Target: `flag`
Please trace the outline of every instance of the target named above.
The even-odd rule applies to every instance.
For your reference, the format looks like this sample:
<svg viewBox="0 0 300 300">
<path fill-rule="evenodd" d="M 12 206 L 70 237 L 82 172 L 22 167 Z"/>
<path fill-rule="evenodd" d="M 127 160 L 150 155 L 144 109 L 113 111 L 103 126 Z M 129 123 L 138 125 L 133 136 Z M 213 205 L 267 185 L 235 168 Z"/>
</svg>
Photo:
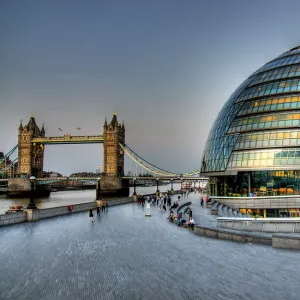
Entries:
<svg viewBox="0 0 300 300">
<path fill-rule="evenodd" d="M 81 128 L 77 127 L 77 130 L 81 130 Z"/>
<path fill-rule="evenodd" d="M 60 128 L 57 128 L 61 131 L 64 131 Z"/>
</svg>

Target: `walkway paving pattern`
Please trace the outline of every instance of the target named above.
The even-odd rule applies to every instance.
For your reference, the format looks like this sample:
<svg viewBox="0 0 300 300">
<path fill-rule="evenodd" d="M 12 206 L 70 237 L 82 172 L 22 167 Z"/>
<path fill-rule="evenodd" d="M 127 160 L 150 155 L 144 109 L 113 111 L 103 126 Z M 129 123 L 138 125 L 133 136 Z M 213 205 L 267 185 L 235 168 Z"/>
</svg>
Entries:
<svg viewBox="0 0 300 300">
<path fill-rule="evenodd" d="M 88 212 L 42 220 L 35 223 L 26 223 L 0 228 L 0 299 L 50 299 L 142 299 L 157 300 L 178 299 L 183 300 L 194 299 L 256 299 L 269 300 L 280 299 L 295 300 L 300 298 L 299 280 L 300 276 L 300 255 L 298 251 L 280 250 L 267 246 L 243 244 L 197 236 L 192 232 L 167 222 L 167 213 L 162 213 L 152 208 L 152 217 L 146 217 L 143 208 L 134 203 L 109 208 L 109 212 L 91 224 L 88 218 Z M 199 216 L 207 215 L 202 222 L 210 222 L 206 209 L 199 209 Z M 196 206 L 200 207 L 195 195 L 190 194 L 189 200 L 193 198 L 196 220 Z"/>
</svg>

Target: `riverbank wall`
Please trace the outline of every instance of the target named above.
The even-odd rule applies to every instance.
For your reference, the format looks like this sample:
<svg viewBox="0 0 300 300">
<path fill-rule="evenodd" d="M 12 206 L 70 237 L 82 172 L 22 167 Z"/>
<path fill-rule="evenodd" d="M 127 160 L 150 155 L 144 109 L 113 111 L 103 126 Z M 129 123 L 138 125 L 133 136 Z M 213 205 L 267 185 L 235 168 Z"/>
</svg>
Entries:
<svg viewBox="0 0 300 300">
<path fill-rule="evenodd" d="M 36 221 L 46 218 L 55 217 L 59 216 L 72 214 L 78 212 L 87 211 L 92 207 L 94 207 L 98 204 L 94 201 L 92 202 L 82 203 L 80 204 L 68 205 L 56 207 L 41 209 L 27 209 L 21 212 L 12 212 L 0 215 L 0 226 L 4 226 L 9 225 L 21 223 L 25 222 Z M 108 201 L 108 207 L 129 203 L 133 203 L 133 200 L 130 196 L 125 198 L 118 198 L 106 200 Z"/>
</svg>

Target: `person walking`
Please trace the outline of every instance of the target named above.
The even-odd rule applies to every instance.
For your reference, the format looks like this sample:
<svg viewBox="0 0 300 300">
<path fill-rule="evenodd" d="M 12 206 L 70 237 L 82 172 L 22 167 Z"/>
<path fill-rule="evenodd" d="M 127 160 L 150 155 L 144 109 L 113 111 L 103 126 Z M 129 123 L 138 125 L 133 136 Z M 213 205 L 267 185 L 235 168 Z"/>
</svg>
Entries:
<svg viewBox="0 0 300 300">
<path fill-rule="evenodd" d="M 103 199 L 101 202 L 101 208 L 102 212 L 105 212 L 105 203 Z"/>
<path fill-rule="evenodd" d="M 100 217 L 100 207 L 98 205 L 96 209 L 97 213 L 97 216 Z"/>
<path fill-rule="evenodd" d="M 89 211 L 89 217 L 92 222 L 94 222 L 93 212 L 93 208 L 90 208 Z"/>
<path fill-rule="evenodd" d="M 200 200 L 201 200 L 201 205 L 203 208 L 204 201 L 202 196 Z"/>
</svg>

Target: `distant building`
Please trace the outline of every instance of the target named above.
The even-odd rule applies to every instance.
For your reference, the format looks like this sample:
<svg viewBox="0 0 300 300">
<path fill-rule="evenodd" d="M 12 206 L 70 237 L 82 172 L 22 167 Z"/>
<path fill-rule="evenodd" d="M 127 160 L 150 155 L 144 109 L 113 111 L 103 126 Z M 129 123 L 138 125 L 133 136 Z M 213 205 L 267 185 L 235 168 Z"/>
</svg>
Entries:
<svg viewBox="0 0 300 300">
<path fill-rule="evenodd" d="M 62 177 L 62 174 L 58 173 L 59 172 L 50 171 L 48 172 L 44 171 L 43 173 L 43 177 L 46 178 L 50 177 L 51 178 Z"/>
<path fill-rule="evenodd" d="M 104 165 L 102 165 L 98 168 L 96 168 L 96 174 L 100 174 L 104 172 Z"/>
</svg>

